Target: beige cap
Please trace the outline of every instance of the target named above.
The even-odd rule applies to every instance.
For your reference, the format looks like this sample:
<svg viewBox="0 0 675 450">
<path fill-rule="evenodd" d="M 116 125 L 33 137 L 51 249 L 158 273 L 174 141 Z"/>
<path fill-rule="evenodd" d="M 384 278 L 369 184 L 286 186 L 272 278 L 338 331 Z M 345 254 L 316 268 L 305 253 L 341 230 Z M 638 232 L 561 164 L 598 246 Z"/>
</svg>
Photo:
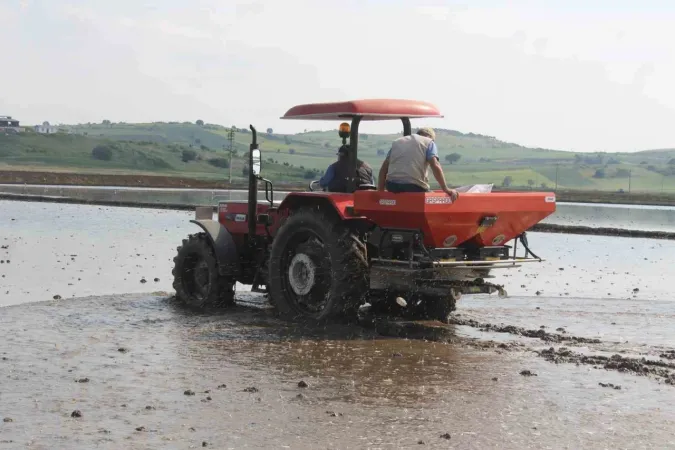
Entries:
<svg viewBox="0 0 675 450">
<path fill-rule="evenodd" d="M 428 127 L 424 127 L 417 130 L 417 134 L 426 136 L 432 139 L 433 140 L 435 140 L 435 132 L 432 128 Z"/>
</svg>

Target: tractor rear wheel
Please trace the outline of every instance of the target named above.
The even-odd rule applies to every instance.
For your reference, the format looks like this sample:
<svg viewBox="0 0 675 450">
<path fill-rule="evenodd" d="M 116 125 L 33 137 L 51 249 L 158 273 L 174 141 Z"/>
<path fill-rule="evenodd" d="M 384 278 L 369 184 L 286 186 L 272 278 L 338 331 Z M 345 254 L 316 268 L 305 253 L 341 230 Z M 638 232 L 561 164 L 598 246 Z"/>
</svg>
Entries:
<svg viewBox="0 0 675 450">
<path fill-rule="evenodd" d="M 316 210 L 302 210 L 291 215 L 280 228 L 271 246 L 269 266 L 269 286 L 270 302 L 277 308 L 281 315 L 291 319 L 319 323 L 334 319 L 355 315 L 358 307 L 367 296 L 369 287 L 368 278 L 368 265 L 363 242 L 340 221 Z"/>
<path fill-rule="evenodd" d="M 234 291 L 235 281 L 232 277 L 222 273 L 215 256 L 214 250 L 205 233 L 201 232 L 183 240 L 182 246 L 178 247 L 178 251 L 174 261 L 175 265 L 172 273 L 174 277 L 173 286 L 176 292 L 176 298 L 187 306 L 199 309 L 215 307 L 222 307 L 234 304 Z"/>
</svg>

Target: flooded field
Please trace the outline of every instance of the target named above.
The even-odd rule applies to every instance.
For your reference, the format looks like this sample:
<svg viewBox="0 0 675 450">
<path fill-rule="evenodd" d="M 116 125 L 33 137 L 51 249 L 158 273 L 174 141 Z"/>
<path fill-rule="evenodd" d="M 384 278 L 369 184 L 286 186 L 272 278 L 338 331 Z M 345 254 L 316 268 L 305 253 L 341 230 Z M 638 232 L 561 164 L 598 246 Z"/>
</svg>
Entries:
<svg viewBox="0 0 675 450">
<path fill-rule="evenodd" d="M 120 187 L 39 186 L 35 185 L 0 185 L 0 193 L 7 193 L 64 197 L 95 201 L 111 201 L 135 203 L 186 205 L 214 205 L 221 200 L 246 200 L 247 196 L 245 191 L 229 190 L 140 188 Z M 556 212 L 542 222 L 561 225 L 576 225 L 596 227 L 610 227 L 639 230 L 675 232 L 675 206 L 656 206 L 570 203 L 558 203 Z M 275 200 L 282 200 L 288 192 L 275 192 Z M 259 199 L 264 200 L 264 192 L 260 192 Z"/>
<path fill-rule="evenodd" d="M 547 261 L 500 273 L 495 282 L 505 285 L 510 297 L 466 296 L 460 301 L 455 323 L 427 339 L 393 337 L 386 330 L 346 324 L 325 329 L 298 329 L 274 317 L 264 298 L 238 287 L 238 307 L 212 315 L 191 314 L 170 300 L 172 257 L 183 236 L 199 229 L 188 222 L 193 213 L 161 210 L 0 201 L 0 378 L 0 448 L 388 448 L 666 448 L 675 440 L 675 295 L 670 288 L 675 257 L 675 241 L 534 233 L 529 234 L 530 247 Z"/>
</svg>

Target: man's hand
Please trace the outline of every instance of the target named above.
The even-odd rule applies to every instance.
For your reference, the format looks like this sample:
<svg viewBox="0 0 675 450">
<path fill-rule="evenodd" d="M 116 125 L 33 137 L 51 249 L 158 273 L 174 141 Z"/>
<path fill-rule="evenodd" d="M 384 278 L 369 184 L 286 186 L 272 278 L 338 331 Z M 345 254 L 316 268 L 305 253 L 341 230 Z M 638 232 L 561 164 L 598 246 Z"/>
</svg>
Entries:
<svg viewBox="0 0 675 450">
<path fill-rule="evenodd" d="M 454 203 L 457 199 L 459 197 L 459 193 L 454 189 L 447 188 L 443 189 L 446 194 L 450 196 L 452 202 Z"/>
</svg>

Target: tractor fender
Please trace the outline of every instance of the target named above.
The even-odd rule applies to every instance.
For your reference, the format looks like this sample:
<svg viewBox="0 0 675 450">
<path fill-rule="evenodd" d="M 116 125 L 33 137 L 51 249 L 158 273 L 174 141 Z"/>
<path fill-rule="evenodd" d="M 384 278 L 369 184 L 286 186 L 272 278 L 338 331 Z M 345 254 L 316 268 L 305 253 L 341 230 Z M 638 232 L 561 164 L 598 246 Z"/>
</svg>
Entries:
<svg viewBox="0 0 675 450">
<path fill-rule="evenodd" d="M 335 214 L 340 220 L 345 220 L 366 219 L 362 216 L 354 216 L 348 213 L 349 208 L 353 208 L 354 198 L 352 194 L 319 192 L 291 192 L 287 194 L 278 207 L 279 211 L 287 210 L 291 211 L 303 207 L 322 208 L 326 212 Z"/>
<path fill-rule="evenodd" d="M 200 220 L 190 220 L 190 222 L 199 226 L 206 234 L 212 246 L 222 274 L 223 270 L 235 276 L 239 275 L 240 268 L 238 250 L 235 242 L 231 234 L 223 225 L 216 221 L 209 219 L 202 219 Z"/>
</svg>

